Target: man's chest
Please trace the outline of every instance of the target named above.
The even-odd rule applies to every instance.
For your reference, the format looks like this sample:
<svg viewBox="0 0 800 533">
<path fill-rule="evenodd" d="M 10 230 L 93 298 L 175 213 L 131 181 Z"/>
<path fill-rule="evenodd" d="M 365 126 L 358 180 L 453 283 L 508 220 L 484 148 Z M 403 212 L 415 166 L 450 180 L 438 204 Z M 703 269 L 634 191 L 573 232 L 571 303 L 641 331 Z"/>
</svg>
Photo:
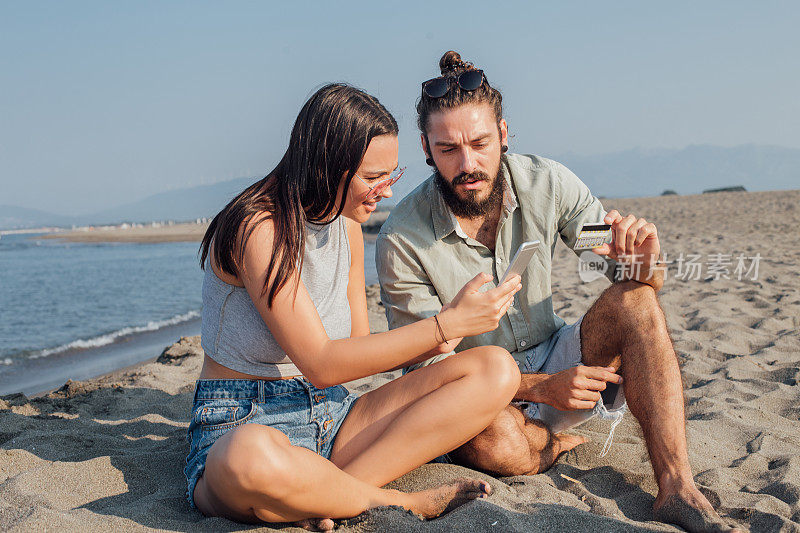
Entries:
<svg viewBox="0 0 800 533">
<path fill-rule="evenodd" d="M 542 244 L 531 261 L 530 267 L 523 276 L 523 287 L 528 290 L 531 284 L 549 286 L 552 235 L 542 232 L 540 226 L 533 224 L 525 224 L 521 217 L 510 217 L 501 223 L 489 241 L 481 242 L 476 233 L 474 238 L 463 232 L 454 232 L 429 246 L 417 256 L 423 259 L 423 268 L 435 291 L 443 303 L 451 301 L 466 283 L 482 272 L 490 274 L 494 280 L 485 286 L 484 290 L 494 287 L 510 265 L 510 261 L 519 245 L 524 242 L 539 240 Z M 527 299 L 522 295 L 520 300 Z M 534 291 L 540 293 L 541 288 Z"/>
<path fill-rule="evenodd" d="M 459 225 L 466 236 L 476 241 L 489 250 L 493 252 L 495 249 L 495 245 L 498 238 L 498 233 L 501 220 L 500 214 L 493 216 L 477 220 L 458 219 Z"/>
</svg>

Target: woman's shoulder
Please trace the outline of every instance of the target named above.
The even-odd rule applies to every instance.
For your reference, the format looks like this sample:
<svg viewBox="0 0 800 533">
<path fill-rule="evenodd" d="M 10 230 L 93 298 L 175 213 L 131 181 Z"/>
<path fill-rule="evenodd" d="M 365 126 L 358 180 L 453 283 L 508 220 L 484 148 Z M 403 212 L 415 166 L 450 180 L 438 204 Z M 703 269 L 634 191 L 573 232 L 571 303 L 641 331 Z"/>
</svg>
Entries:
<svg viewBox="0 0 800 533">
<path fill-rule="evenodd" d="M 341 217 L 344 221 L 344 223 L 347 233 L 351 245 L 357 241 L 363 239 L 363 235 L 362 228 L 361 224 L 346 217 Z"/>
<path fill-rule="evenodd" d="M 274 221 L 270 212 L 264 211 L 243 222 L 237 229 L 232 248 L 229 253 L 233 263 L 237 263 L 240 256 L 247 262 L 249 256 L 264 257 L 267 262 L 271 256 L 274 238 Z M 222 268 L 216 260 L 216 238 L 211 243 L 209 249 L 209 262 L 213 272 L 218 278 L 226 283 L 240 287 L 244 286 L 238 274 L 229 273 Z"/>
<path fill-rule="evenodd" d="M 364 249 L 364 242 L 361 224 L 345 217 L 344 216 L 345 222 L 348 248 L 350 253 L 351 269 L 353 265 L 363 265 Z"/>
<path fill-rule="evenodd" d="M 238 228 L 236 242 L 237 247 L 248 244 L 244 241 L 255 235 L 262 239 L 268 239 L 272 242 L 275 229 L 275 223 L 274 218 L 270 212 L 266 211 L 261 211 L 247 220 L 243 221 Z"/>
</svg>

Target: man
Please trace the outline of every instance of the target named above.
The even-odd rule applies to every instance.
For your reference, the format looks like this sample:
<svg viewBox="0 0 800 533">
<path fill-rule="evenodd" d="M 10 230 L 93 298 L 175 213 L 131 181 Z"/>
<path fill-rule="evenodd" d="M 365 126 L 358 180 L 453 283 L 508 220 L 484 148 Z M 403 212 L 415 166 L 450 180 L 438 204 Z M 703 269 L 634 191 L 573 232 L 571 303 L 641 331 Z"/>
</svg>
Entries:
<svg viewBox="0 0 800 533">
<path fill-rule="evenodd" d="M 541 419 L 541 411 L 551 405 L 568 416 L 582 409 L 586 419 L 608 385 L 622 383 L 630 411 L 641 425 L 659 489 L 653 508 L 657 518 L 694 531 L 730 531 L 695 485 L 688 460 L 681 375 L 665 319 L 655 294 L 663 285 L 663 272 L 659 270 L 660 246 L 656 227 L 642 218 L 606 211 L 575 174 L 556 162 L 534 156 L 507 154 L 508 130 L 502 115 L 502 98 L 483 73 L 450 51 L 440 61 L 442 76 L 425 82 L 417 108 L 423 150 L 434 174 L 399 203 L 379 233 L 376 255 L 382 298 L 391 329 L 438 313 L 478 271 L 501 276 L 520 243 L 539 239 L 542 244 L 522 277 L 523 288 L 496 331 L 464 339 L 451 339 L 423 357 L 409 371 L 474 346 L 498 345 L 512 352 L 524 375 L 515 400 L 532 404 L 525 414 L 511 404 L 488 428 L 449 455 L 461 464 L 507 476 L 538 473 L 550 467 L 559 454 L 583 442 L 581 437 L 551 433 Z M 568 325 L 553 312 L 550 284 L 551 262 L 558 236 L 572 249 L 583 225 L 602 221 L 612 226 L 613 242 L 594 250 L 609 259 L 608 275 L 614 282 L 576 324 Z M 627 258 L 636 258 L 638 268 L 622 268 Z"/>
</svg>

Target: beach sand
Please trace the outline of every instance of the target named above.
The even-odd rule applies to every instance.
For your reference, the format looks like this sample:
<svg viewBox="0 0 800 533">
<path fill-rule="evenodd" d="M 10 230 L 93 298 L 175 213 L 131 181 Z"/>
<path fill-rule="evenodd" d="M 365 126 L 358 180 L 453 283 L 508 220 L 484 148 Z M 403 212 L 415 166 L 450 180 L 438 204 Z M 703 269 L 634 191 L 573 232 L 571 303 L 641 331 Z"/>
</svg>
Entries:
<svg viewBox="0 0 800 533">
<path fill-rule="evenodd" d="M 800 191 L 739 193 L 603 201 L 607 207 L 643 216 L 657 224 L 668 262 L 682 254 L 701 254 L 702 278 L 706 277 L 711 254 L 733 254 L 728 279 L 675 279 L 677 263 L 671 265 L 661 297 L 684 373 L 690 458 L 697 484 L 723 514 L 756 531 L 800 531 L 800 286 L 797 269 L 800 250 L 787 239 L 800 225 Z M 185 429 L 202 356 L 196 336 L 172 346 L 160 360 L 97 380 L 73 382 L 43 397 L 6 396 L 0 402 L 0 530 L 18 531 L 203 530 L 268 530 L 203 516 L 187 507 L 182 469 L 187 448 Z M 466 474 L 488 480 L 496 490 L 488 500 L 472 502 L 439 519 L 425 522 L 398 508 L 378 508 L 338 525 L 344 531 L 571 531 L 678 530 L 653 521 L 651 507 L 657 490 L 638 424 L 627 414 L 606 457 L 599 457 L 609 426 L 594 420 L 573 431 L 591 440 L 563 457 L 544 474 L 498 479 L 454 465 L 426 464 L 390 485 L 403 490 L 419 490 Z M 553 282 L 555 310 L 570 322 L 584 313 L 608 284 L 602 280 L 582 284 L 577 273 L 577 257 L 560 244 L 554 262 Z M 737 255 L 760 256 L 758 279 L 738 279 L 734 271 Z M 373 286 L 368 288 L 371 328 L 377 332 L 387 327 Z M 385 383 L 393 375 L 383 374 L 348 384 L 360 393 Z"/>
<path fill-rule="evenodd" d="M 56 232 L 47 235 L 37 236 L 36 239 L 58 239 L 69 242 L 103 243 L 108 242 L 141 243 L 180 242 L 197 242 L 201 241 L 208 227 L 207 223 L 180 223 L 171 225 L 132 227 L 123 228 L 110 226 L 86 227 L 70 231 Z"/>
</svg>

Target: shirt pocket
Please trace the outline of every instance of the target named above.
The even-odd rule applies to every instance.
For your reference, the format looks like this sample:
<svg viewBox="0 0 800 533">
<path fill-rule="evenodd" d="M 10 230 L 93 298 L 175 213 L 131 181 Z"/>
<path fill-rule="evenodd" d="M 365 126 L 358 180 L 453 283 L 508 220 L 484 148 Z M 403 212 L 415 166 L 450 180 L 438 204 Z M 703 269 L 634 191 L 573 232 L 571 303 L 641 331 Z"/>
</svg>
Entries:
<svg viewBox="0 0 800 533">
<path fill-rule="evenodd" d="M 245 423 L 253 417 L 256 413 L 256 403 L 251 400 L 229 400 L 215 400 L 204 404 L 197 407 L 194 416 L 194 422 L 204 431 L 209 431 L 226 430 L 236 427 Z"/>
</svg>

